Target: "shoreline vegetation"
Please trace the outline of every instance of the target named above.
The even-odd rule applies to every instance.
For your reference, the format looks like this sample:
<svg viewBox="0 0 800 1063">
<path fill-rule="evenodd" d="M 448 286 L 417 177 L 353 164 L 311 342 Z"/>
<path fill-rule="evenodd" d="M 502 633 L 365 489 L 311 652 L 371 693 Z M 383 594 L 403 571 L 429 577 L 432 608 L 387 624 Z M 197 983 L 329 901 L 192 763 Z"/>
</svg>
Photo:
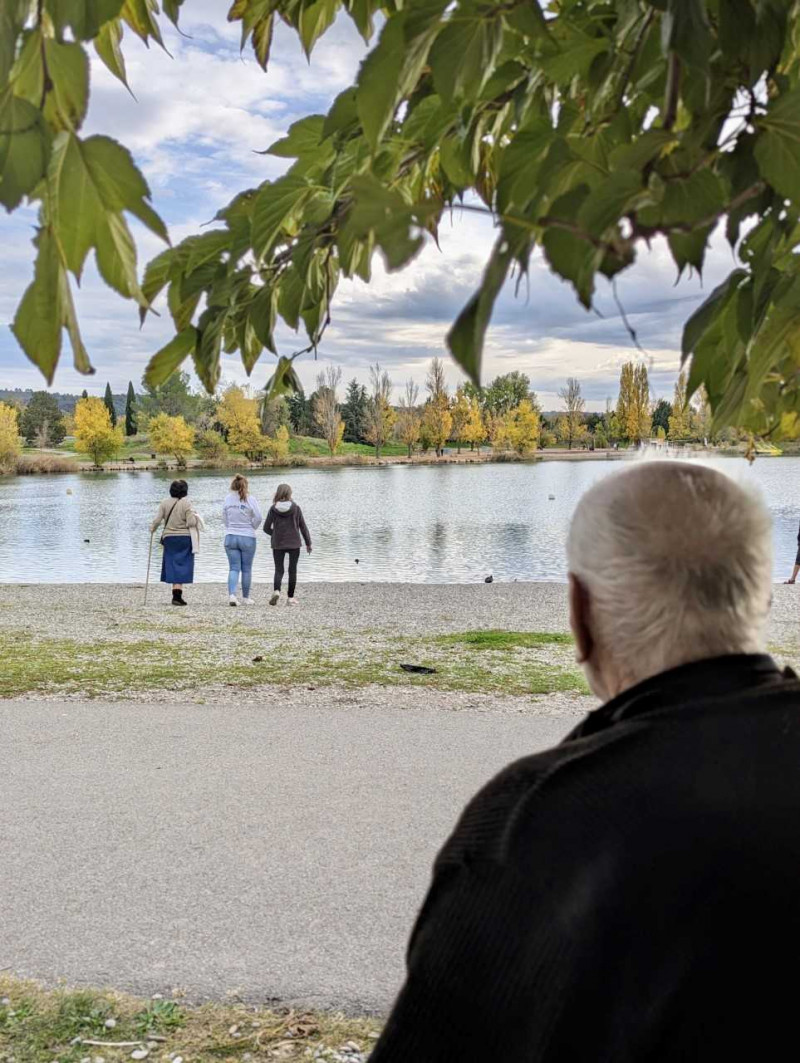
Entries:
<svg viewBox="0 0 800 1063">
<path fill-rule="evenodd" d="M 615 409 L 608 400 L 606 413 L 588 412 L 579 381 L 571 377 L 559 392 L 564 411 L 543 411 L 529 377 L 517 371 L 498 376 L 483 389 L 464 382 L 451 395 L 441 359 L 431 360 L 423 397 L 417 384 L 409 380 L 397 404 L 392 403 L 393 382 L 379 365 L 371 366 L 369 388 L 352 379 L 341 397 L 341 368 L 332 366 L 318 376 L 316 389 L 308 398 L 301 392 L 273 397 L 231 384 L 212 395 L 193 393 L 188 375 L 181 372 L 137 395 L 131 381 L 123 405 L 107 384 L 105 397 L 54 395 L 44 391 L 21 394 L 2 392 L 11 402 L 0 401 L 0 472 L 20 475 L 104 471 L 211 469 L 216 470 L 411 464 L 459 464 L 561 460 L 615 460 L 642 449 L 657 453 L 780 456 L 780 448 L 741 431 L 716 429 L 705 395 L 688 396 L 686 374 L 679 374 L 673 401 L 653 401 L 645 365 L 624 364 Z M 800 445 L 789 438 L 785 449 L 796 453 Z"/>
<path fill-rule="evenodd" d="M 141 453 L 96 465 L 68 451 L 36 453 L 26 452 L 17 457 L 15 464 L 6 470 L 6 475 L 57 475 L 83 473 L 208 470 L 225 471 L 255 470 L 276 468 L 382 467 L 398 465 L 458 465 L 518 463 L 533 464 L 545 461 L 611 461 L 622 460 L 637 452 L 630 448 L 569 449 L 555 447 L 519 454 L 513 451 L 497 451 L 487 447 L 477 451 L 445 451 L 440 455 L 433 453 L 398 454 L 389 452 L 378 457 L 360 450 L 333 455 L 298 451 L 283 458 L 267 458 L 253 462 L 243 456 L 231 455 L 221 458 L 190 457 L 183 461 L 149 457 Z M 747 455 L 747 447 L 705 447 L 698 445 L 670 449 L 662 452 L 672 455 L 743 457 Z M 759 457 L 781 457 L 785 452 L 770 448 L 756 449 Z M 794 451 L 788 451 L 785 456 L 793 456 Z M 658 454 L 660 449 L 652 448 L 653 453 Z"/>
</svg>

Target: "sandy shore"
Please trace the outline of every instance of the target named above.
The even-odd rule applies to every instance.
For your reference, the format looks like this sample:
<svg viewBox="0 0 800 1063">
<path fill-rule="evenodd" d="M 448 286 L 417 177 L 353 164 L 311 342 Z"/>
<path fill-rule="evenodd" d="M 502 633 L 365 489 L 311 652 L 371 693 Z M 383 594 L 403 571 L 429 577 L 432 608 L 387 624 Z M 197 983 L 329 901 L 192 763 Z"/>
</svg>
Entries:
<svg viewBox="0 0 800 1063">
<path fill-rule="evenodd" d="M 169 592 L 159 584 L 151 586 L 146 606 L 141 585 L 0 585 L 0 688 L 0 697 L 127 697 L 140 700 L 230 700 L 232 687 L 243 700 L 272 699 L 283 688 L 305 688 L 307 701 L 323 704 L 335 696 L 341 703 L 428 709 L 469 707 L 504 712 L 582 713 L 591 705 L 569 641 L 566 585 L 559 583 L 500 583 L 463 585 L 320 583 L 302 585 L 298 607 L 268 606 L 265 590 L 255 606 L 230 608 L 223 585 L 199 584 L 187 589 L 188 609 L 174 609 L 169 603 Z M 800 663 L 800 587 L 776 586 L 768 634 L 769 649 L 789 665 Z M 512 644 L 500 647 L 471 645 L 469 635 L 476 631 L 507 632 Z M 434 676 L 407 675 L 404 663 L 432 665 Z M 533 633 L 535 644 L 525 644 L 526 633 Z"/>
</svg>

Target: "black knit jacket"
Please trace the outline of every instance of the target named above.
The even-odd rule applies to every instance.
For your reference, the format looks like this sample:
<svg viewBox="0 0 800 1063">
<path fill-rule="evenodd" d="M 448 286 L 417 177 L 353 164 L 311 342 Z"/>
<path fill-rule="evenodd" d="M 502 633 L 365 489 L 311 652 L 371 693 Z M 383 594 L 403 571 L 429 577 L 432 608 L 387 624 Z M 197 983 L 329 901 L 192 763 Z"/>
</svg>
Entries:
<svg viewBox="0 0 800 1063">
<path fill-rule="evenodd" d="M 557 748 L 513 763 L 472 800 L 436 862 L 433 881 L 409 943 L 407 979 L 370 1063 L 537 1063 L 772 1060 L 786 1058 L 784 1045 L 795 1044 L 800 946 L 800 682 L 765 656 L 735 656 L 692 664 L 646 681 L 593 713 Z"/>
</svg>

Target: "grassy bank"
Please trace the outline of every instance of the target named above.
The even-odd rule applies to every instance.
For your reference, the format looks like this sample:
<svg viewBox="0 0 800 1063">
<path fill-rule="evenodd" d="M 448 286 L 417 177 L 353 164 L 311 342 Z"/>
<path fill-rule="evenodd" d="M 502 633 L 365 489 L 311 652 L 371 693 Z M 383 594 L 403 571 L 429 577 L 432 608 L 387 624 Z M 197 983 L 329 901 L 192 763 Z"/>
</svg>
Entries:
<svg viewBox="0 0 800 1063">
<path fill-rule="evenodd" d="M 75 638 L 45 638 L 28 628 L 0 629 L 0 657 L 5 661 L 0 677 L 0 697 L 8 698 L 28 694 L 79 694 L 89 697 L 124 695 L 166 689 L 196 694 L 221 685 L 250 688 L 262 685 L 417 686 L 441 690 L 528 696 L 559 692 L 587 693 L 586 683 L 575 665 L 570 636 L 543 632 L 488 631 L 416 637 L 399 635 L 389 631 L 312 631 L 299 641 L 240 622 L 185 619 L 171 614 L 154 640 L 151 623 L 134 620 L 114 625 L 107 636 L 87 641 Z M 405 670 L 403 664 L 434 670 L 426 675 Z"/>
<path fill-rule="evenodd" d="M 126 1060 L 136 1051 L 148 1053 L 151 1060 L 191 1063 L 220 1063 L 268 1060 L 335 1059 L 337 1051 L 348 1045 L 366 1054 L 374 1044 L 379 1028 L 379 1021 L 367 1018 L 349 1018 L 339 1013 L 310 1013 L 271 1009 L 237 1003 L 188 1006 L 178 998 L 146 1000 L 110 991 L 60 988 L 48 991 L 32 981 L 21 981 L 0 974 L 0 1057 L 19 1063 L 72 1063 Z"/>
</svg>

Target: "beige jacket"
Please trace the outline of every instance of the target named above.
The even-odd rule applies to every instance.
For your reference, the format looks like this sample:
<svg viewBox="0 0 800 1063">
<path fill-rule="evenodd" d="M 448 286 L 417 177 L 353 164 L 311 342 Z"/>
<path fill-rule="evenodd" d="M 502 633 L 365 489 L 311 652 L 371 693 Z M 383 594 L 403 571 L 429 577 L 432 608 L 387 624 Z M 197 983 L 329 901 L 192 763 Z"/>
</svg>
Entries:
<svg viewBox="0 0 800 1063">
<path fill-rule="evenodd" d="M 167 537 L 191 535 L 192 543 L 192 552 L 197 554 L 199 547 L 199 532 L 206 528 L 201 516 L 195 510 L 192 503 L 187 497 L 177 500 L 170 497 L 160 503 L 155 519 L 151 524 L 151 534 L 155 532 L 162 523 L 166 522 L 162 536 Z"/>
</svg>

